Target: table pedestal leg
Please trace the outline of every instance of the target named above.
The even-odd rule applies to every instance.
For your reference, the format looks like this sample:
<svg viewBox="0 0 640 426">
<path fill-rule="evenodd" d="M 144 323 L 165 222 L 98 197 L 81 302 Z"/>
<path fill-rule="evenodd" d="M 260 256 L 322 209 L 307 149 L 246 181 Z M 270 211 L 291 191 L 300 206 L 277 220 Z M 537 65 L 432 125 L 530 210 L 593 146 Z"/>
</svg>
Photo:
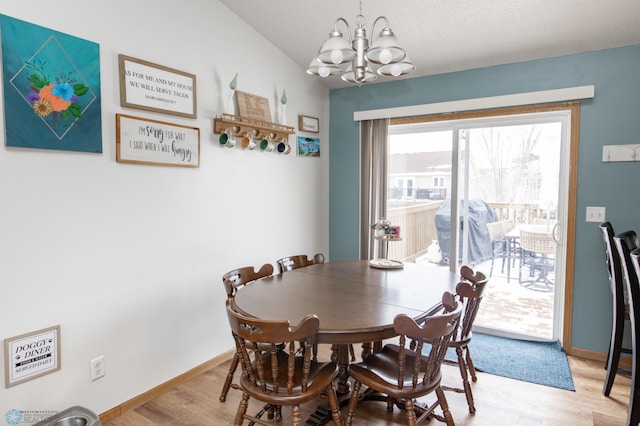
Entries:
<svg viewBox="0 0 640 426">
<path fill-rule="evenodd" d="M 362 346 L 361 359 L 364 360 L 372 353 L 371 346 L 372 348 L 371 342 L 366 342 L 362 344 Z"/>
<path fill-rule="evenodd" d="M 348 380 L 349 376 L 348 372 L 349 358 L 349 344 L 341 344 L 337 346 L 337 362 L 339 370 L 338 375 L 337 394 L 347 394 L 350 392 L 350 388 Z"/>
</svg>

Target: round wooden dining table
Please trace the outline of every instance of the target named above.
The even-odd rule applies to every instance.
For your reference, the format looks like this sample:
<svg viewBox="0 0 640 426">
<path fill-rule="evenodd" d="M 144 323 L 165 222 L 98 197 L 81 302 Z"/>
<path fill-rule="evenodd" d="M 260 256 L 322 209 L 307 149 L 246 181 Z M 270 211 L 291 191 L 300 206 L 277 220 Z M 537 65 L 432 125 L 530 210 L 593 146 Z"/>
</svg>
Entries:
<svg viewBox="0 0 640 426">
<path fill-rule="evenodd" d="M 253 316 L 261 319 L 288 320 L 293 327 L 309 314 L 314 314 L 320 319 L 320 329 L 316 336 L 316 342 L 338 345 L 337 361 L 340 368 L 340 392 L 349 388 L 346 382 L 349 359 L 348 344 L 373 342 L 394 337 L 393 322 L 396 315 L 404 313 L 419 321 L 440 305 L 443 293 L 447 291 L 454 292 L 460 276 L 445 267 L 407 263 L 401 268 L 387 269 L 371 267 L 367 260 L 354 260 L 323 263 L 308 266 L 258 280 L 240 289 L 235 296 L 236 308 L 246 315 Z"/>
</svg>

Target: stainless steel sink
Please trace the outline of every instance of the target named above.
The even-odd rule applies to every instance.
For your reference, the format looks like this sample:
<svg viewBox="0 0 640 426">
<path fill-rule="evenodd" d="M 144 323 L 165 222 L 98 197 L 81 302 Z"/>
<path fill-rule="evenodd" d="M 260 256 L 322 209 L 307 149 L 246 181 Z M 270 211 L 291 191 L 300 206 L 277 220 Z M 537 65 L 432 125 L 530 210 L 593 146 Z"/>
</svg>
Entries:
<svg viewBox="0 0 640 426">
<path fill-rule="evenodd" d="M 60 412 L 55 415 L 37 423 L 33 426 L 103 426 L 98 416 L 91 411 L 83 407 L 78 406 L 74 406 Z"/>
</svg>

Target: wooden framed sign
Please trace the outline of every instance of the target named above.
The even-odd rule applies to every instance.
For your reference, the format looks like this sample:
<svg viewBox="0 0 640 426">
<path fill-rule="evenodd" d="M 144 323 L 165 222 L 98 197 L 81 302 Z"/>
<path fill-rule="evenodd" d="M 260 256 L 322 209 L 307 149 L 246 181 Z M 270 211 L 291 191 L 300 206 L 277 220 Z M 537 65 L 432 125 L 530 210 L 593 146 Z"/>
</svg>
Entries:
<svg viewBox="0 0 640 426">
<path fill-rule="evenodd" d="M 314 133 L 319 133 L 319 119 L 311 116 L 299 115 L 298 128 L 300 131 Z"/>
<path fill-rule="evenodd" d="M 187 167 L 199 167 L 200 153 L 200 132 L 199 128 L 185 126 L 120 114 L 116 114 L 116 161 L 122 162 L 157 165 Z"/>
<path fill-rule="evenodd" d="M 235 91 L 236 99 L 239 115 L 243 117 L 259 120 L 265 122 L 272 122 L 269 103 L 267 98 L 262 97 L 239 91 Z"/>
<path fill-rule="evenodd" d="M 196 76 L 188 73 L 120 54 L 119 57 L 120 93 L 121 106 L 193 118 L 197 118 L 196 99 Z"/>
<path fill-rule="evenodd" d="M 5 372 L 5 388 L 51 373 L 60 369 L 60 325 L 51 327 L 5 339 L 4 344 Z"/>
</svg>

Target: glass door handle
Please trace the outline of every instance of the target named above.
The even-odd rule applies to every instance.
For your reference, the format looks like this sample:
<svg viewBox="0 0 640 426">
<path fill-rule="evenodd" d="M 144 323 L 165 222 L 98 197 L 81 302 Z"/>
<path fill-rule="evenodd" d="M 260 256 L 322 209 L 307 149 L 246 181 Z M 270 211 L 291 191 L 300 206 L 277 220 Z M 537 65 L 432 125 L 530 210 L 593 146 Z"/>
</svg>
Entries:
<svg viewBox="0 0 640 426">
<path fill-rule="evenodd" d="M 559 236 L 559 225 L 560 223 L 559 222 L 555 224 L 552 231 L 552 237 L 556 244 L 561 245 L 560 239 Z"/>
</svg>

